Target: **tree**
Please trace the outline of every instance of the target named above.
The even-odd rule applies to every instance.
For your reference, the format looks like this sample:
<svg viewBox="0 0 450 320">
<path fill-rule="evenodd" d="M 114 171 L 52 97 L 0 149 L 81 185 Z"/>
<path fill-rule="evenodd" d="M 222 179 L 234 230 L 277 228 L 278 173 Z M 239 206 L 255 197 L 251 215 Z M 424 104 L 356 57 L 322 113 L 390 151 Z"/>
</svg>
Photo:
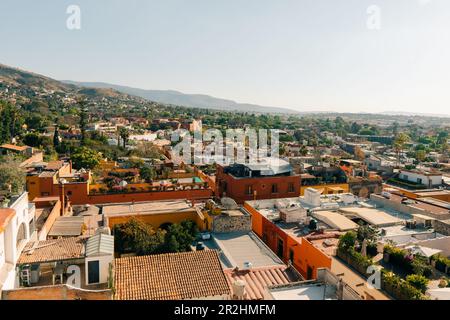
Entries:
<svg viewBox="0 0 450 320">
<path fill-rule="evenodd" d="M 399 133 L 395 139 L 393 145 L 394 148 L 397 154 L 398 166 L 400 163 L 400 155 L 404 149 L 406 144 L 410 141 L 410 137 L 407 134 L 403 133 Z"/>
<path fill-rule="evenodd" d="M 415 154 L 415 158 L 420 162 L 424 161 L 426 157 L 426 153 L 425 150 L 417 150 Z"/>
<path fill-rule="evenodd" d="M 130 135 L 129 131 L 128 129 L 124 127 L 120 127 L 118 132 L 123 144 L 123 148 L 127 147 L 126 146 L 127 141 Z"/>
<path fill-rule="evenodd" d="M 21 117 L 18 109 L 10 103 L 6 103 L 0 102 L 0 143 L 7 142 L 11 142 L 11 139 L 15 137 L 16 135 L 20 133 L 23 118 Z"/>
<path fill-rule="evenodd" d="M 6 190 L 10 191 L 15 194 L 19 194 L 23 192 L 25 185 L 25 174 L 23 170 L 19 166 L 21 162 L 9 156 L 2 159 L 0 163 L 0 187 L 2 190 Z"/>
<path fill-rule="evenodd" d="M 170 225 L 165 236 L 165 241 L 164 252 L 183 252 L 191 250 L 191 245 L 197 236 L 198 230 L 197 226 L 194 222 L 190 220 L 186 220 L 181 222 L 180 224 L 174 224 Z"/>
<path fill-rule="evenodd" d="M 28 133 L 30 134 L 26 134 L 23 138 L 23 143 L 28 146 L 39 148 L 40 148 L 42 144 L 42 140 L 40 136 L 38 134 L 34 133 Z"/>
<path fill-rule="evenodd" d="M 55 128 L 55 130 L 53 138 L 53 145 L 56 149 L 60 144 L 60 139 L 58 125 L 56 125 Z"/>
<path fill-rule="evenodd" d="M 425 276 L 416 274 L 412 274 L 407 276 L 406 279 L 407 282 L 414 287 L 424 293 L 427 291 L 427 286 L 429 281 Z"/>
<path fill-rule="evenodd" d="M 92 169 L 96 167 L 100 162 L 102 158 L 100 154 L 97 152 L 89 148 L 85 147 L 80 147 L 71 155 L 71 159 L 73 163 L 73 167 L 76 169 L 82 169 L 80 168 L 88 169 Z"/>
<path fill-rule="evenodd" d="M 150 225 L 134 217 L 132 217 L 128 222 L 121 224 L 116 224 L 113 229 L 115 244 L 115 250 L 120 253 L 135 253 L 138 255 L 145 255 L 159 253 L 164 243 L 164 236 L 165 232 L 159 229 L 155 231 Z"/>
<path fill-rule="evenodd" d="M 347 251 L 354 248 L 357 239 L 357 235 L 356 232 L 352 231 L 350 231 L 340 237 L 338 247 L 342 250 Z"/>
<path fill-rule="evenodd" d="M 86 103 L 85 101 L 80 101 L 79 104 L 80 104 L 79 117 L 79 125 L 81 133 L 81 145 L 84 145 L 86 141 L 86 129 L 88 120 L 88 116 L 87 112 Z"/>
<path fill-rule="evenodd" d="M 362 126 L 359 124 L 355 122 L 354 121 L 351 125 L 350 129 L 351 133 L 357 134 L 361 130 Z"/>
<path fill-rule="evenodd" d="M 155 168 L 149 167 L 142 167 L 140 170 L 140 174 L 141 178 L 148 182 L 149 181 L 151 181 L 156 178 L 156 173 L 154 169 Z"/>
<path fill-rule="evenodd" d="M 360 225 L 357 231 L 357 238 L 361 243 L 365 239 L 369 245 L 374 244 L 376 244 L 377 241 L 380 233 L 380 230 L 376 227 L 374 227 L 370 225 Z"/>
</svg>

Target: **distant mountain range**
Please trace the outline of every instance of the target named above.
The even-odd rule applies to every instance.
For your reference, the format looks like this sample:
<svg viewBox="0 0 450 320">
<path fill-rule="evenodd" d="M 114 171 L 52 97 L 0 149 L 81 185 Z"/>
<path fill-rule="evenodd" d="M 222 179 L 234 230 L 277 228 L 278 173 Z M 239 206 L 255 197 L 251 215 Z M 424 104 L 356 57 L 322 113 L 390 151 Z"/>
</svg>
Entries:
<svg viewBox="0 0 450 320">
<path fill-rule="evenodd" d="M 251 104 L 240 103 L 230 100 L 223 99 L 201 94 L 186 94 L 181 92 L 170 90 L 148 90 L 100 82 L 79 82 L 67 80 L 62 80 L 62 82 L 67 84 L 90 88 L 95 88 L 112 89 L 127 94 L 136 96 L 153 101 L 161 103 L 190 107 L 230 111 L 250 112 L 267 113 L 298 114 L 299 112 L 290 109 L 284 108 L 263 106 Z"/>
<path fill-rule="evenodd" d="M 308 114 L 339 114 L 343 112 L 327 111 L 305 111 L 301 112 L 286 108 L 263 106 L 252 104 L 239 103 L 231 100 L 223 99 L 201 94 L 187 94 L 171 90 L 147 90 L 100 82 L 79 82 L 67 80 L 60 81 L 38 74 L 0 64 L 0 86 L 4 84 L 19 88 L 26 94 L 29 89 L 37 88 L 59 92 L 81 94 L 92 97 L 124 98 L 139 99 L 143 99 L 159 103 L 190 107 L 230 111 L 258 113 L 295 114 L 299 115 Z M 386 112 L 373 113 L 389 116 L 407 116 L 442 117 L 449 118 L 450 115 L 406 112 L 398 111 L 384 111 Z"/>
<path fill-rule="evenodd" d="M 449 118 L 450 116 L 450 115 L 446 114 L 442 114 L 424 113 L 419 113 L 399 111 L 385 111 L 380 113 L 381 114 L 388 115 L 405 116 L 416 116 L 435 117 L 440 117 Z"/>
</svg>

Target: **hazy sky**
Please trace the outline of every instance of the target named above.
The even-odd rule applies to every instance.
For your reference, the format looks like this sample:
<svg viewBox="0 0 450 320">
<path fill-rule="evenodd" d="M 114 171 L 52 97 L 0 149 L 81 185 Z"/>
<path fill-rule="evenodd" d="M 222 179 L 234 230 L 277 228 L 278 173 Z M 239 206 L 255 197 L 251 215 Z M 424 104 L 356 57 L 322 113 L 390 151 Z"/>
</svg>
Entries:
<svg viewBox="0 0 450 320">
<path fill-rule="evenodd" d="M 356 112 L 379 112 L 388 110 L 450 114 L 450 0 L 191 0 L 38 0 L 0 0 L 0 63 L 22 68 L 55 78 L 82 81 L 100 81 L 148 89 L 171 89 L 189 93 L 201 93 L 248 103 L 292 108 L 298 110 L 326 110 Z M 81 30 L 68 30 L 66 8 L 72 4 L 80 5 L 81 13 Z M 381 15 L 380 31 L 367 28 L 367 8 L 372 5 L 379 6 Z"/>
</svg>

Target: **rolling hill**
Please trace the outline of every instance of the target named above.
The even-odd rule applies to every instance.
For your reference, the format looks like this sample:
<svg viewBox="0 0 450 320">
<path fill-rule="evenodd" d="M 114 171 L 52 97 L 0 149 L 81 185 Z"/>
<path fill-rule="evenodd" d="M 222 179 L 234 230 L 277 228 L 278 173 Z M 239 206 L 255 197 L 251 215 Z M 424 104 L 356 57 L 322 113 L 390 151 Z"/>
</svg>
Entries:
<svg viewBox="0 0 450 320">
<path fill-rule="evenodd" d="M 201 94 L 186 94 L 181 92 L 170 90 L 147 90 L 100 82 L 78 82 L 66 80 L 61 81 L 66 84 L 75 85 L 82 87 L 95 88 L 112 89 L 127 94 L 136 96 L 156 102 L 181 106 L 203 108 L 219 110 L 247 112 L 270 113 L 297 114 L 297 111 L 285 108 L 272 107 L 241 103 L 230 100 L 218 98 Z"/>
</svg>

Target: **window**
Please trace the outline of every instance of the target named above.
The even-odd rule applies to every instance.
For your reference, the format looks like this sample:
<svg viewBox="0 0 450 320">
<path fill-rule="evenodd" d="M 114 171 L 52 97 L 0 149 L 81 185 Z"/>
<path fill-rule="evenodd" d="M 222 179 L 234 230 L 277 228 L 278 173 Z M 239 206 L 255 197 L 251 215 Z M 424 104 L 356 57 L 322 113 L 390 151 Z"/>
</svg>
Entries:
<svg viewBox="0 0 450 320">
<path fill-rule="evenodd" d="M 251 185 L 247 185 L 245 188 L 245 193 L 248 195 L 252 195 L 253 193 L 253 186 Z"/>
<path fill-rule="evenodd" d="M 282 260 L 284 253 L 284 241 L 282 239 L 278 238 L 277 247 L 277 252 L 278 258 L 279 256 Z"/>
<path fill-rule="evenodd" d="M 276 184 L 272 184 L 272 193 L 278 193 L 278 185 Z"/>
<path fill-rule="evenodd" d="M 289 259 L 293 264 L 294 260 L 294 250 L 291 248 L 289 251 Z"/>
<path fill-rule="evenodd" d="M 288 185 L 288 192 L 294 192 L 295 190 L 294 183 L 290 182 Z"/>
<path fill-rule="evenodd" d="M 97 260 L 95 261 L 89 261 L 88 264 L 88 283 L 91 284 L 99 283 L 99 261 Z"/>
<path fill-rule="evenodd" d="M 422 184 L 422 179 L 421 178 L 417 178 L 417 182 L 418 184 Z"/>
</svg>

